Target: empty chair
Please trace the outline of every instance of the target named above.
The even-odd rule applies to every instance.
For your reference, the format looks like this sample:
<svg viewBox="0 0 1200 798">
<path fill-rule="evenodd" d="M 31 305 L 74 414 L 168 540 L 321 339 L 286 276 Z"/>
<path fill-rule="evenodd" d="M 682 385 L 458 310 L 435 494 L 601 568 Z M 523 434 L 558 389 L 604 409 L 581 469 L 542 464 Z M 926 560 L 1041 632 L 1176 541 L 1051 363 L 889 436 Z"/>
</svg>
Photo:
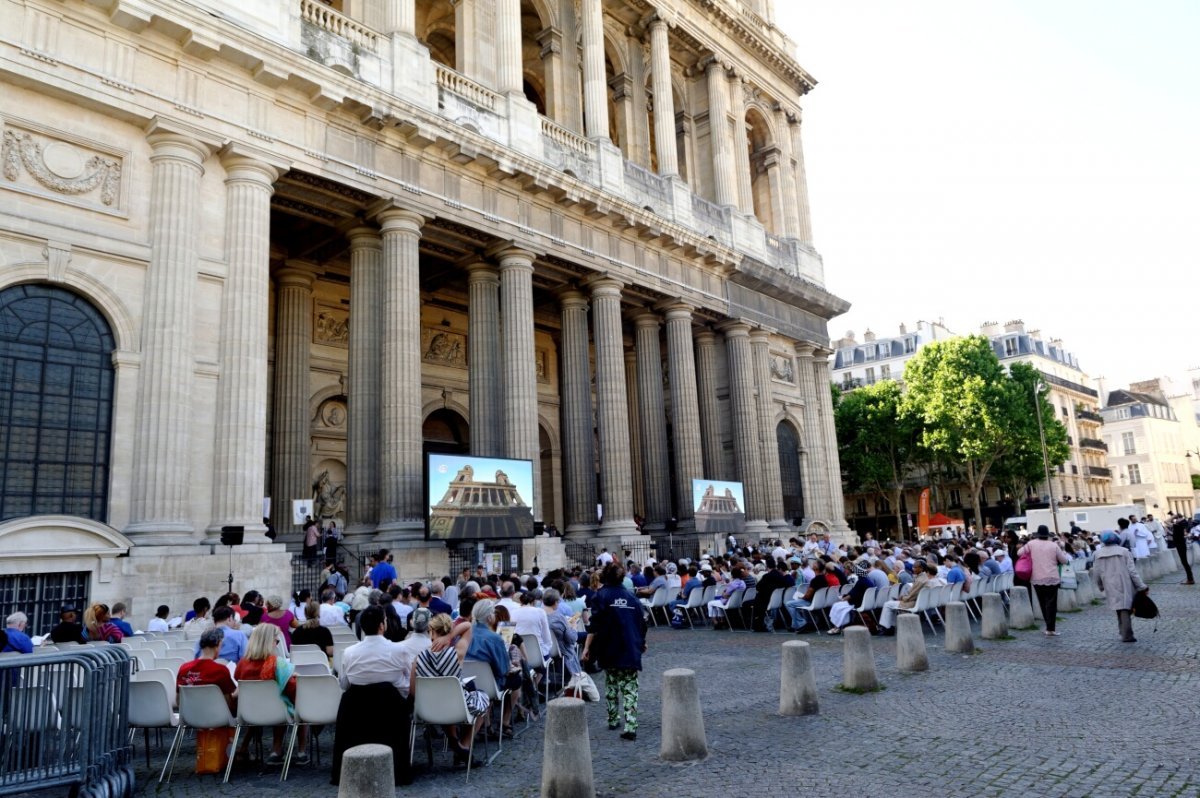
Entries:
<svg viewBox="0 0 1200 798">
<path fill-rule="evenodd" d="M 296 680 L 295 722 L 292 726 L 280 780 L 286 780 L 289 772 L 297 737 L 301 726 L 333 726 L 336 722 L 342 694 L 342 690 L 336 677 L 329 674 L 311 675 L 300 672 L 298 665 Z M 315 741 L 315 747 L 319 755 L 319 740 L 314 733 L 311 738 Z"/>
<path fill-rule="evenodd" d="M 168 642 L 164 640 L 151 640 L 146 641 L 145 648 L 153 652 L 156 657 L 167 657 L 170 646 Z"/>
<path fill-rule="evenodd" d="M 176 673 L 164 668 L 151 668 L 134 673 L 132 682 L 156 682 L 162 685 L 167 692 L 172 709 L 176 709 L 178 703 Z"/>
<path fill-rule="evenodd" d="M 757 587 L 751 587 L 746 589 L 742 599 L 742 604 L 738 611 L 743 628 L 747 628 L 747 621 L 745 615 L 748 606 L 751 613 L 750 622 L 752 625 L 753 619 L 754 602 L 757 596 Z"/>
<path fill-rule="evenodd" d="M 161 785 L 164 777 L 169 781 L 173 770 L 173 764 L 178 755 L 185 729 L 213 729 L 230 728 L 236 725 L 236 721 L 230 712 L 224 695 L 217 685 L 194 685 L 179 687 L 179 722 L 174 740 L 159 780 Z"/>
<path fill-rule="evenodd" d="M 296 675 L 331 675 L 330 668 L 324 663 L 302 663 L 294 666 L 294 671 Z"/>
<path fill-rule="evenodd" d="M 444 677 L 417 677 L 414 682 L 412 726 L 410 733 L 410 766 L 415 745 L 417 723 L 440 726 L 463 724 L 470 725 L 474 722 L 467 707 L 462 687 L 458 678 L 450 676 Z M 467 757 L 467 771 L 466 778 L 469 783 L 470 770 L 473 758 L 474 741 L 477 735 L 472 735 Z"/>
<path fill-rule="evenodd" d="M 765 612 L 766 616 L 764 620 L 766 627 L 771 633 L 775 633 L 775 628 L 777 617 L 782 610 L 786 593 L 790 588 L 782 587 L 773 591 Z"/>
<path fill-rule="evenodd" d="M 145 748 L 147 769 L 150 767 L 150 729 L 175 728 L 179 722 L 179 716 L 173 712 L 170 692 L 160 681 L 144 679 L 130 683 L 128 719 L 130 729 L 129 740 L 132 745 L 137 729 L 143 729 L 145 734 Z"/>
<path fill-rule="evenodd" d="M 321 647 L 315 644 L 293 644 L 291 651 L 294 655 L 297 652 L 323 652 Z"/>
<path fill-rule="evenodd" d="M 300 665 L 319 664 L 328 667 L 328 658 L 324 652 L 319 650 L 301 650 L 293 649 L 291 659 L 293 663 L 298 666 Z"/>
<path fill-rule="evenodd" d="M 148 670 L 157 667 L 155 654 L 148 649 L 136 649 L 129 652 L 130 658 L 136 661 L 138 670 Z"/>
<path fill-rule="evenodd" d="M 273 727 L 293 724 L 287 707 L 280 693 L 278 684 L 274 681 L 254 680 L 242 680 L 238 686 L 237 717 L 231 751 L 236 751 L 242 729 L 246 727 Z M 230 757 L 223 780 L 228 781 L 234 758 Z"/>
<path fill-rule="evenodd" d="M 665 612 L 665 608 L 668 602 L 668 597 L 666 587 L 661 587 L 656 590 L 651 599 L 648 609 L 653 624 L 657 627 L 657 622 L 656 611 L 662 609 L 664 612 L 664 618 L 666 623 Z"/>
<path fill-rule="evenodd" d="M 693 618 L 693 614 L 699 612 L 703 618 L 703 611 L 707 604 L 705 597 L 708 593 L 708 589 L 693 589 L 688 594 L 687 601 L 683 608 L 690 628 L 694 628 Z"/>
<path fill-rule="evenodd" d="M 177 657 L 160 657 L 155 659 L 154 668 L 166 669 L 177 674 L 181 667 L 187 662 L 192 660 L 192 658 L 185 659 Z"/>
</svg>

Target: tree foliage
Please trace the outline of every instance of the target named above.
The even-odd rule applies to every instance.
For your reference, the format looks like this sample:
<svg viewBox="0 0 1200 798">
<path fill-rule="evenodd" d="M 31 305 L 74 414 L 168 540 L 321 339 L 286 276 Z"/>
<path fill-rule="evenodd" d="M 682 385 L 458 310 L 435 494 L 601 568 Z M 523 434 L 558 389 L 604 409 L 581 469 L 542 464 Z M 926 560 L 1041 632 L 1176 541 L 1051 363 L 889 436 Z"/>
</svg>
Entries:
<svg viewBox="0 0 1200 798">
<path fill-rule="evenodd" d="M 1012 496 L 1020 514 L 1020 503 L 1029 486 L 1041 483 L 1045 478 L 1045 466 L 1037 425 L 1037 409 L 1035 399 L 1040 404 L 1044 430 L 1047 461 L 1052 469 L 1065 462 L 1071 454 L 1066 427 L 1058 420 L 1056 410 L 1047 399 L 1044 390 L 1037 389 L 1041 376 L 1035 368 L 1025 363 L 1013 363 L 1009 370 L 1009 376 L 1017 390 L 1016 402 L 1024 407 L 1024 411 L 1017 414 L 1016 420 L 1021 426 L 1011 451 L 999 458 L 993 469 L 993 480 L 1008 494 Z"/>
</svg>

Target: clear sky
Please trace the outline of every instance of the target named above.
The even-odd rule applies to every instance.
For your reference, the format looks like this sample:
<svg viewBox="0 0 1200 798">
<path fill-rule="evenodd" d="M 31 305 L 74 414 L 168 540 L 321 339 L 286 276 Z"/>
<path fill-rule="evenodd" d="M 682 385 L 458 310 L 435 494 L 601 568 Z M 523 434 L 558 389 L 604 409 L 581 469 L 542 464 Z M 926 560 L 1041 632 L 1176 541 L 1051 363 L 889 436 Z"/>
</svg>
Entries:
<svg viewBox="0 0 1200 798">
<path fill-rule="evenodd" d="M 828 287 L 854 306 L 829 326 L 835 340 L 850 329 L 895 336 L 899 324 L 942 318 L 955 333 L 977 332 L 981 322 L 1021 319 L 1047 337 L 1060 337 L 1091 377 L 1106 376 L 1108 388 L 1200 365 L 1200 74 L 1200 1 L 1176 0 L 776 0 L 778 25 L 798 43 L 797 58 L 820 84 L 803 100 L 805 153 L 816 247 L 824 257 Z"/>
</svg>

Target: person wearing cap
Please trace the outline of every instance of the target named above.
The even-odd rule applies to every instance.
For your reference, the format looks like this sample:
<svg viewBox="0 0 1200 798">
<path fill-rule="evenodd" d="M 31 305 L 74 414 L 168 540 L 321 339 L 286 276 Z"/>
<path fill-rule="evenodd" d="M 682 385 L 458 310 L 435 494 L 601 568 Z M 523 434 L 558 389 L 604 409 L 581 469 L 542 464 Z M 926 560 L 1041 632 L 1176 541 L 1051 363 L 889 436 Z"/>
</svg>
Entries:
<svg viewBox="0 0 1200 798">
<path fill-rule="evenodd" d="M 1135 592 L 1148 592 L 1149 588 L 1141 578 L 1131 553 L 1122 546 L 1120 535 L 1108 529 L 1101 536 L 1101 549 L 1096 552 L 1093 568 L 1097 588 L 1103 591 L 1108 608 L 1116 613 L 1119 633 L 1123 642 L 1136 642 L 1132 628 L 1132 608 Z"/>
<path fill-rule="evenodd" d="M 1013 565 L 1004 546 L 999 546 L 993 551 L 992 558 L 989 562 L 994 562 L 997 566 L 1000 574 L 1013 572 Z"/>
<path fill-rule="evenodd" d="M 1055 636 L 1059 634 L 1055 628 L 1058 592 L 1061 582 L 1058 569 L 1059 564 L 1070 565 L 1070 558 L 1063 550 L 1060 543 L 1051 540 L 1049 528 L 1043 524 L 1038 527 L 1035 537 L 1019 549 L 1018 557 L 1028 553 L 1032 563 L 1032 572 L 1030 580 L 1042 611 L 1046 626 L 1045 631 L 1046 636 Z"/>
<path fill-rule="evenodd" d="M 50 641 L 54 643 L 78 643 L 82 644 L 87 642 L 82 623 L 78 622 L 78 610 L 72 605 L 64 605 L 60 612 L 60 622 L 52 628 L 49 634 Z"/>
</svg>

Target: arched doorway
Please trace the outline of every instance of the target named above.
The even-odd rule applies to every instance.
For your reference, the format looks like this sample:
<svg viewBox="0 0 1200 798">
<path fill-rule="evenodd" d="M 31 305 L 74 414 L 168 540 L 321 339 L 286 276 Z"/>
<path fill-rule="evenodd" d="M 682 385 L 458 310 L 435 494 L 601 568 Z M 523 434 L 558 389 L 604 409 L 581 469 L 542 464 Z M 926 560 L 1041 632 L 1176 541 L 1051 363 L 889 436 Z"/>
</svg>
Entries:
<svg viewBox="0 0 1200 798">
<path fill-rule="evenodd" d="M 777 425 L 777 441 L 785 518 L 791 520 L 803 518 L 805 513 L 800 458 L 800 436 L 795 427 L 788 421 L 784 420 Z"/>
<path fill-rule="evenodd" d="M 773 142 L 770 126 L 762 114 L 755 109 L 751 109 L 746 116 L 749 167 L 751 178 L 751 197 L 755 216 L 769 232 L 778 233 L 777 212 L 774 201 L 772 180 L 778 177 L 771 172 L 777 168 L 778 154 Z"/>
<path fill-rule="evenodd" d="M 0 520 L 32 515 L 59 514 L 79 516 L 103 522 L 107 520 L 114 371 L 111 358 L 116 345 L 109 324 L 95 306 L 74 292 L 51 286 L 33 284 L 16 286 L 0 291 L 0 473 Z"/>
<path fill-rule="evenodd" d="M 423 444 L 423 453 L 468 454 L 470 446 L 468 422 L 458 413 L 448 408 L 441 408 L 433 412 L 425 419 L 422 430 Z"/>
</svg>

